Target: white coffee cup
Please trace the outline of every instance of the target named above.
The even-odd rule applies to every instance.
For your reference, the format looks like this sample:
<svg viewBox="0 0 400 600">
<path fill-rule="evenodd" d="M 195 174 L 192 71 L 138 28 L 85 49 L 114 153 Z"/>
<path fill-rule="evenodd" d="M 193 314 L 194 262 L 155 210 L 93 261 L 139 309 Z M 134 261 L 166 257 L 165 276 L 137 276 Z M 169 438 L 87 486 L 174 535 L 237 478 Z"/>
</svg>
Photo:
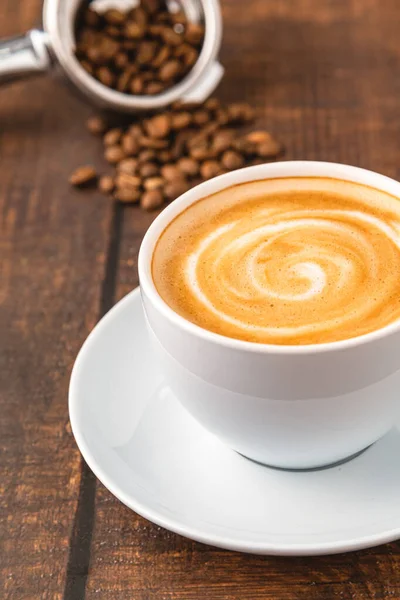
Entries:
<svg viewBox="0 0 400 600">
<path fill-rule="evenodd" d="M 167 384 L 178 400 L 202 425 L 239 453 L 258 462 L 281 468 L 301 469 L 325 466 L 345 459 L 361 451 L 380 438 L 393 426 L 400 411 L 400 321 L 363 336 L 337 342 L 314 345 L 283 346 L 254 343 L 228 338 L 203 329 L 186 320 L 171 309 L 158 294 L 151 276 L 152 254 L 158 238 L 167 225 L 183 210 L 201 198 L 236 184 L 256 180 L 280 177 L 329 177 L 368 185 L 400 198 L 400 183 L 374 172 L 346 165 L 320 162 L 297 161 L 266 164 L 237 170 L 206 182 L 188 191 L 165 209 L 155 220 L 145 235 L 139 254 L 139 273 L 142 297 L 150 335 Z"/>
</svg>

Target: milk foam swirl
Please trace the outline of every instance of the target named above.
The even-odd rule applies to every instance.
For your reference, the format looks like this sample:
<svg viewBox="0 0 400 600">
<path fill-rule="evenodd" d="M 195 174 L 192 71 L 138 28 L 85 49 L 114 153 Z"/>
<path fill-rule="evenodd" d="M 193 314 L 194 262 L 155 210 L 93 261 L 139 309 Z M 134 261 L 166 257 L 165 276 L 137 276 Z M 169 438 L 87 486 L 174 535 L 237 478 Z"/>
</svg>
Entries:
<svg viewBox="0 0 400 600">
<path fill-rule="evenodd" d="M 179 286 L 188 318 L 209 329 L 240 339 L 285 344 L 315 343 L 351 337 L 376 329 L 399 317 L 400 297 L 400 213 L 378 208 L 362 195 L 347 194 L 350 190 L 324 189 L 323 185 L 315 194 L 298 188 L 270 193 L 260 197 L 245 200 L 227 209 L 223 206 L 214 221 L 198 227 L 190 238 L 192 242 L 180 258 L 180 277 Z M 344 187 L 363 187 L 342 182 Z M 201 316 L 193 319 L 194 313 Z"/>
</svg>

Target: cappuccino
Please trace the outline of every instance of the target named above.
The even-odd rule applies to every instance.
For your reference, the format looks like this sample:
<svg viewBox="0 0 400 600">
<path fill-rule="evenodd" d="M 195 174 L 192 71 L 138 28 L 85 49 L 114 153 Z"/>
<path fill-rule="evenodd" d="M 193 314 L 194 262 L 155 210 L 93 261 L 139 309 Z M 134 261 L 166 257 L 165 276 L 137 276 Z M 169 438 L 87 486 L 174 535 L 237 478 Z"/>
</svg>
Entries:
<svg viewBox="0 0 400 600">
<path fill-rule="evenodd" d="M 249 182 L 225 189 L 191 205 L 169 224 L 158 239 L 152 258 L 152 277 L 159 295 L 179 315 L 205 329 L 231 338 L 268 344 L 297 345 L 332 342 L 355 337 L 377 330 L 400 318 L 400 200 L 381 191 L 359 184 L 335 179 L 315 177 L 293 177 Z"/>
</svg>

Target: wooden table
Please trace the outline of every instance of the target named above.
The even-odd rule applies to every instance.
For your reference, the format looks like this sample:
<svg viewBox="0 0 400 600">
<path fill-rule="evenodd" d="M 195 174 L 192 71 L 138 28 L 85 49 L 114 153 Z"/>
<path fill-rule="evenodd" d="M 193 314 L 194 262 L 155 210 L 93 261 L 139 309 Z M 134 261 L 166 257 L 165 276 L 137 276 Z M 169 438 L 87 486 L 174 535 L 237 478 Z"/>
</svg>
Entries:
<svg viewBox="0 0 400 600">
<path fill-rule="evenodd" d="M 0 538 L 0 597 L 4 600 L 172 600 L 257 600 L 333 600 L 400 599 L 400 543 L 394 543 L 371 550 L 330 557 L 292 559 L 250 556 L 196 544 L 147 522 L 117 501 L 94 477 L 81 458 L 68 424 L 67 391 L 71 368 L 78 349 L 97 321 L 116 301 L 137 285 L 137 254 L 141 238 L 153 217 L 136 208 L 115 206 L 95 191 L 83 194 L 70 188 L 65 180 L 72 169 L 84 162 L 102 163 L 100 144 L 82 126 L 92 110 L 55 79 L 43 78 L 0 90 L 0 154 L 1 360 L 0 459 L 1 463 Z M 218 94 L 225 99 L 251 101 L 260 111 L 260 124 L 274 132 L 286 144 L 287 158 L 341 161 L 373 169 L 400 178 L 400 4 L 394 0 L 223 0 L 225 30 L 222 57 L 227 72 Z M 0 7 L 0 35 L 11 35 L 40 23 L 40 0 L 3 0 Z"/>
</svg>

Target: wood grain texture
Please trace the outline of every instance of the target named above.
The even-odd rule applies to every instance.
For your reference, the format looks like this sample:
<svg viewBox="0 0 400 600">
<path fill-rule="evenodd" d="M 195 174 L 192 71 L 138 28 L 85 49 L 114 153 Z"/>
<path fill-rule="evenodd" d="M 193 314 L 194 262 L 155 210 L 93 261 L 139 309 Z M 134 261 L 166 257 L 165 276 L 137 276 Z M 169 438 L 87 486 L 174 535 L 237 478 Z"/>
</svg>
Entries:
<svg viewBox="0 0 400 600">
<path fill-rule="evenodd" d="M 43 79 L 0 90 L 0 263 L 1 267 L 0 410 L 0 598 L 58 600 L 303 600 L 376 600 L 400 598 L 400 543 L 395 543 L 362 552 L 330 557 L 292 559 L 250 556 L 216 549 L 185 539 L 149 523 L 119 503 L 94 477 L 81 460 L 68 426 L 67 391 L 70 369 L 80 345 L 101 314 L 137 284 L 137 253 L 143 234 L 154 217 L 131 207 L 114 208 L 96 192 L 71 191 L 65 179 L 74 167 L 90 161 L 102 168 L 101 147 L 82 127 L 89 108 L 56 81 Z M 270 129 L 287 147 L 287 158 L 331 160 L 352 163 L 400 178 L 400 45 L 397 38 L 400 7 L 396 0 L 310 0 L 248 1 L 222 0 L 225 30 L 222 57 L 227 72 L 218 94 L 224 100 L 248 100 L 259 109 L 259 125 Z M 40 22 L 41 0 L 5 1 L 0 6 L 0 35 L 10 35 Z"/>
</svg>

